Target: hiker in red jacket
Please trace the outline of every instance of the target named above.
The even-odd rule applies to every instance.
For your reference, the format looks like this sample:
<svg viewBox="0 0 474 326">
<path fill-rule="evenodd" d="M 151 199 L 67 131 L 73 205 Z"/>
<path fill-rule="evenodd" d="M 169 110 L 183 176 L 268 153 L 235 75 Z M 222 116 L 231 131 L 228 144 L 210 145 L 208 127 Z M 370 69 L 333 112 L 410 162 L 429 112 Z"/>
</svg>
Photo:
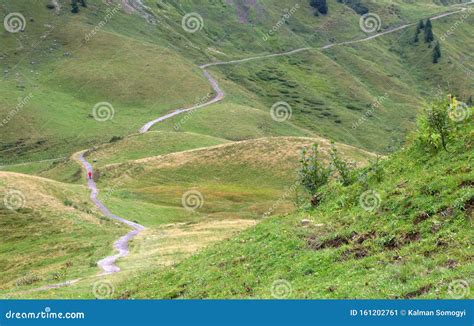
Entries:
<svg viewBox="0 0 474 326">
<path fill-rule="evenodd" d="M 90 171 L 89 170 L 88 175 L 89 179 L 92 179 L 92 172 Z"/>
</svg>

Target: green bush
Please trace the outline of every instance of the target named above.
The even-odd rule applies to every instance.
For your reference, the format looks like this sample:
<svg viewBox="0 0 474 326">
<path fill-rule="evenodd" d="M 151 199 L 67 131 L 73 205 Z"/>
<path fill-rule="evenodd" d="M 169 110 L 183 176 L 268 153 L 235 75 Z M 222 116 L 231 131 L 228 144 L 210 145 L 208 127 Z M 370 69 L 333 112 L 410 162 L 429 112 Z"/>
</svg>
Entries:
<svg viewBox="0 0 474 326">
<path fill-rule="evenodd" d="M 331 168 L 324 165 L 320 156 L 317 144 L 313 144 L 310 149 L 306 148 L 302 149 L 302 155 L 300 160 L 301 166 L 300 170 L 298 175 L 299 181 L 304 188 L 313 196 L 317 195 L 321 187 L 328 183 L 328 181 L 331 175 Z"/>
<path fill-rule="evenodd" d="M 334 143 L 332 143 L 331 146 L 331 150 L 330 154 L 332 162 L 331 163 L 332 166 L 337 172 L 342 184 L 345 186 L 347 186 L 353 183 L 355 179 L 354 176 L 353 171 L 351 168 L 350 163 L 349 163 L 342 158 L 340 156 Z"/>
<path fill-rule="evenodd" d="M 418 139 L 422 145 L 435 150 L 442 148 L 446 151 L 449 143 L 452 139 L 455 128 L 455 122 L 449 118 L 450 102 L 449 98 L 437 100 L 431 104 L 430 108 L 423 113 L 418 120 Z"/>
</svg>

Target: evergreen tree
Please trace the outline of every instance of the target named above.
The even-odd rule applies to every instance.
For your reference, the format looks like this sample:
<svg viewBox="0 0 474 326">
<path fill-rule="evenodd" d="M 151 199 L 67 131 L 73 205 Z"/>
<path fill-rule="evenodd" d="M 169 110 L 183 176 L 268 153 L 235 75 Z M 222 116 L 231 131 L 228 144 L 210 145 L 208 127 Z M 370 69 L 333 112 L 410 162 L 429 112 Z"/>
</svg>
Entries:
<svg viewBox="0 0 474 326">
<path fill-rule="evenodd" d="M 87 7 L 86 0 L 79 0 L 80 3 L 82 7 Z"/>
<path fill-rule="evenodd" d="M 441 51 L 439 42 L 436 42 L 436 44 L 434 48 L 433 49 L 433 63 L 438 63 L 439 59 L 440 57 L 441 59 Z"/>
<path fill-rule="evenodd" d="M 328 13 L 328 9 L 327 2 L 326 0 L 310 0 L 310 5 L 314 8 L 318 10 L 318 12 L 324 15 Z"/>
<path fill-rule="evenodd" d="M 77 2 L 79 0 L 72 0 L 71 5 L 72 7 L 71 12 L 73 13 L 77 13 L 79 12 L 79 8 Z"/>
<path fill-rule="evenodd" d="M 424 29 L 425 26 L 423 20 L 420 20 L 417 27 L 418 30 Z"/>
<path fill-rule="evenodd" d="M 425 43 L 429 43 L 433 41 L 434 40 L 434 36 L 432 30 L 432 24 L 429 18 L 426 23 L 424 28 L 425 32 Z"/>
<path fill-rule="evenodd" d="M 416 28 L 414 39 L 414 41 L 413 39 L 414 43 L 418 43 L 419 39 L 420 27 L 419 24 Z"/>
</svg>

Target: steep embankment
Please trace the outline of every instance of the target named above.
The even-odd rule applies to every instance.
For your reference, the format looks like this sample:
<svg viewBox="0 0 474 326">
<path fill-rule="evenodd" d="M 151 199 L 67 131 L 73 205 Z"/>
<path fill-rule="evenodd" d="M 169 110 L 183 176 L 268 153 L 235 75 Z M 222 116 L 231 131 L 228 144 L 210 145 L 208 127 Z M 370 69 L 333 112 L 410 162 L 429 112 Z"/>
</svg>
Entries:
<svg viewBox="0 0 474 326">
<path fill-rule="evenodd" d="M 346 187 L 333 183 L 326 189 L 322 203 L 315 209 L 283 217 L 273 217 L 234 238 L 198 254 L 168 270 L 161 270 L 141 276 L 121 285 L 117 293 L 132 298 L 156 297 L 169 298 L 216 298 L 220 297 L 243 298 L 253 297 L 260 298 L 282 297 L 301 298 L 447 298 L 472 297 L 473 265 L 472 245 L 473 233 L 472 225 L 473 213 L 473 150 L 472 125 L 448 152 L 426 153 L 425 148 L 414 145 L 363 172 L 355 184 Z"/>
</svg>

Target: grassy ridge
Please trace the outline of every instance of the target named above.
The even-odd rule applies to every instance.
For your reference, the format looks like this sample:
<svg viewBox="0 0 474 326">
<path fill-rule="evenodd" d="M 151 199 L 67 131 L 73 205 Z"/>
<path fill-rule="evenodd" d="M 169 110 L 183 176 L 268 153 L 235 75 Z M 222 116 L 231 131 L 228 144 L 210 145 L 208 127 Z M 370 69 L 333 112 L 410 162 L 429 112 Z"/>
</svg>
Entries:
<svg viewBox="0 0 474 326">
<path fill-rule="evenodd" d="M 112 244 L 118 237 L 126 232 L 126 228 L 103 217 L 89 201 L 88 192 L 85 187 L 60 183 L 41 178 L 12 173 L 1 172 L 0 177 L 0 190 L 4 199 L 0 208 L 0 232 L 1 238 L 0 263 L 2 272 L 0 276 L 1 285 L 0 290 L 3 295 L 11 290 L 20 291 L 45 284 L 53 284 L 97 273 L 96 261 L 112 253 Z M 6 203 L 12 205 L 16 210 L 9 209 Z M 14 191 L 16 195 L 8 195 Z"/>
<path fill-rule="evenodd" d="M 225 144 L 207 148 L 175 153 L 106 166 L 96 171 L 99 186 L 102 190 L 101 196 L 110 208 L 120 216 L 131 216 L 146 227 L 166 223 L 195 221 L 203 219 L 228 219 L 243 218 L 258 219 L 264 213 L 271 208 L 275 199 L 283 196 L 285 192 L 295 181 L 300 149 L 316 141 L 320 143 L 325 152 L 326 160 L 329 142 L 323 139 L 291 137 L 275 137 Z M 182 197 L 186 192 L 191 190 L 200 192 L 203 198 L 203 206 L 192 213 L 183 208 Z M 366 161 L 370 154 L 345 145 L 338 145 L 344 156 L 362 164 Z M 285 198 L 276 211 L 282 213 L 292 209 L 292 198 Z"/>
</svg>

